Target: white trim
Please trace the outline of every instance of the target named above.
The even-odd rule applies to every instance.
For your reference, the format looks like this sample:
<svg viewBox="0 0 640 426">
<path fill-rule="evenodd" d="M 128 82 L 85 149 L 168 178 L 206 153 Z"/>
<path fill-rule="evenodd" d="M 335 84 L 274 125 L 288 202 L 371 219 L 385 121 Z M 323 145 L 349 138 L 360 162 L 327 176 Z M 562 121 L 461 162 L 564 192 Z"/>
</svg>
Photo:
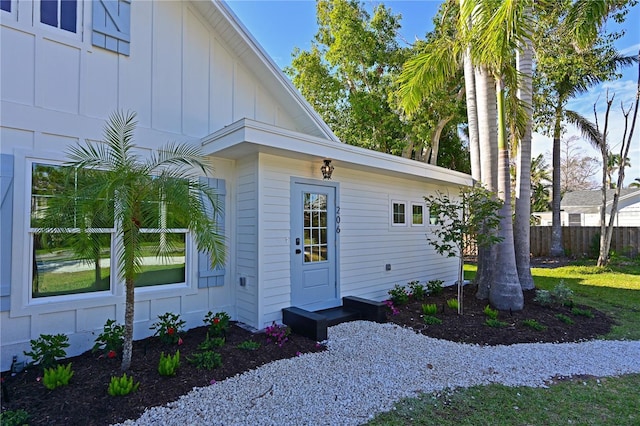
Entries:
<svg viewBox="0 0 640 426">
<path fill-rule="evenodd" d="M 57 42 L 59 37 L 64 39 L 71 40 L 83 41 L 83 34 L 84 9 L 85 0 L 76 0 L 76 28 L 75 33 L 61 28 L 60 9 L 62 0 L 58 0 L 58 27 L 41 22 L 41 2 L 38 0 L 33 0 L 33 19 L 34 27 L 40 28 L 53 35 L 54 33 Z"/>
<path fill-rule="evenodd" d="M 407 201 L 402 200 L 398 200 L 390 199 L 390 226 L 394 228 L 408 228 L 408 211 L 407 207 L 408 205 Z M 400 205 L 404 206 L 404 215 L 403 213 L 404 223 L 396 223 L 395 220 L 396 215 L 395 212 L 395 205 Z"/>
</svg>

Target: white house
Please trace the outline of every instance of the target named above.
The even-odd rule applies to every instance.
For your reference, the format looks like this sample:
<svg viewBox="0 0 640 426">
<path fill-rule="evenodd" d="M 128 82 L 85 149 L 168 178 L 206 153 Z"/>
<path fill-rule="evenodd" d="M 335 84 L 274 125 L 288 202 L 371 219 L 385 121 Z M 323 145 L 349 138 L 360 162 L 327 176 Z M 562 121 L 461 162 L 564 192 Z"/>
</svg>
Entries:
<svg viewBox="0 0 640 426">
<path fill-rule="evenodd" d="M 100 140 L 106 119 L 114 110 L 136 110 L 139 122 L 134 139 L 142 152 L 172 140 L 202 145 L 216 172 L 209 182 L 217 187 L 225 207 L 222 223 L 226 237 L 228 258 L 224 268 L 209 271 L 207 260 L 199 257 L 184 229 L 170 231 L 183 244 L 174 259 L 179 275 L 156 276 L 136 289 L 135 339 L 145 338 L 158 315 L 169 311 L 180 314 L 189 328 L 201 325 L 206 312 L 226 311 L 234 319 L 258 330 L 282 318 L 282 309 L 293 305 L 312 310 L 339 305 L 347 294 L 382 301 L 391 287 L 413 280 L 443 279 L 448 285 L 456 281 L 456 260 L 440 257 L 427 245 L 428 215 L 423 198 L 437 189 L 457 193 L 459 186 L 472 184 L 471 176 L 341 143 L 306 102 L 224 3 L 216 0 L 152 1 L 111 0 L 77 1 L 2 0 L 1 4 L 1 181 L 0 274 L 1 370 L 7 370 L 14 355 L 23 360 L 30 341 L 42 334 L 66 333 L 70 340 L 69 356 L 88 350 L 107 319 L 124 320 L 124 287 L 117 277 L 115 260 L 107 255 L 99 264 L 107 273 L 89 287 L 60 286 L 65 272 L 76 273 L 81 265 L 53 249 L 55 241 L 43 250 L 34 223 L 40 199 L 57 195 L 41 183 L 50 178 L 65 159 L 65 149 L 77 143 Z M 114 247 L 114 228 L 96 230 L 105 238 L 105 254 Z M 324 180 L 320 169 L 326 159 L 335 168 L 331 180 Z"/>
<path fill-rule="evenodd" d="M 566 193 L 561 202 L 561 226 L 600 226 L 600 213 L 602 209 L 602 190 L 580 190 Z M 618 210 L 615 221 L 613 226 L 626 227 L 640 226 L 640 189 L 632 188 L 625 188 L 621 190 L 618 206 Z M 539 220 L 541 226 L 552 226 L 552 212 L 533 213 Z M 606 194 L 607 200 L 605 215 L 607 223 L 610 217 L 615 189 L 608 189 Z"/>
</svg>

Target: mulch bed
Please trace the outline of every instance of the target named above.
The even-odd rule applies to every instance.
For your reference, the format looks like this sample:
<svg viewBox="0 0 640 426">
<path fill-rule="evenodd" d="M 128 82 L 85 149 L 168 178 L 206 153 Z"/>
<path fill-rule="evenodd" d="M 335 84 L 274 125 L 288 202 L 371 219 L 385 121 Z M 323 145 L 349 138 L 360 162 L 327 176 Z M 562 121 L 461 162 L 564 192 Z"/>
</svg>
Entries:
<svg viewBox="0 0 640 426">
<path fill-rule="evenodd" d="M 293 334 L 282 347 L 267 342 L 265 334 L 254 334 L 234 324 L 227 335 L 226 344 L 217 351 L 222 355 L 223 365 L 213 370 L 199 370 L 187 360 L 206 337 L 207 327 L 199 327 L 188 331 L 182 335 L 184 343 L 180 346 L 168 346 L 155 337 L 135 342 L 132 367 L 127 373 L 141 383 L 139 390 L 127 396 L 115 398 L 107 394 L 107 387 L 112 376 L 121 376 L 119 359 L 98 358 L 89 352 L 62 362 L 72 362 L 73 376 L 70 385 L 49 392 L 37 378 L 43 374 L 38 368 L 30 368 L 14 376 L 3 372 L 2 411 L 24 409 L 30 414 L 30 425 L 106 425 L 139 417 L 147 407 L 163 405 L 190 391 L 194 387 L 202 387 L 275 360 L 296 356 L 300 353 L 322 351 L 324 347 L 309 339 Z M 599 311 L 589 308 L 594 318 L 573 315 L 570 308 L 564 306 L 544 307 L 533 301 L 535 291 L 525 292 L 525 308 L 519 312 L 500 312 L 498 319 L 508 324 L 500 329 L 485 325 L 486 315 L 482 312 L 488 301 L 475 299 L 475 287 L 470 285 L 464 288 L 464 314 L 459 315 L 447 306 L 446 301 L 456 297 L 456 288 L 445 288 L 439 296 L 430 296 L 424 301 L 413 301 L 400 307 L 397 315 L 388 314 L 388 320 L 404 327 L 410 327 L 427 336 L 461 342 L 494 345 L 533 342 L 570 342 L 596 338 L 609 332 L 614 322 Z M 173 353 L 180 348 L 182 363 L 175 377 L 165 377 L 158 375 L 157 368 L 161 352 Z M 437 317 L 443 321 L 438 325 L 425 325 L 421 308 L 422 303 L 435 303 L 438 307 Z M 253 340 L 262 344 L 257 351 L 238 350 L 237 344 L 247 340 Z M 533 319 L 547 327 L 543 332 L 523 325 L 522 320 Z M 574 324 L 567 324 L 556 318 L 557 313 L 565 315 L 573 320 Z"/>
</svg>

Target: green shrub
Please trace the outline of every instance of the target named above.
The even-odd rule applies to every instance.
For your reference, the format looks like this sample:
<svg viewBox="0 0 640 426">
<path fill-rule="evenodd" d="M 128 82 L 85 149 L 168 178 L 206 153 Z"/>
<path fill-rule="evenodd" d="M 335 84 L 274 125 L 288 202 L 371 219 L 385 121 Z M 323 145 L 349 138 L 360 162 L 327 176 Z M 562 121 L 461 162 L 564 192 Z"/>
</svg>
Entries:
<svg viewBox="0 0 640 426">
<path fill-rule="evenodd" d="M 565 284 L 562 279 L 550 292 L 551 294 L 559 304 L 572 306 L 573 302 L 574 292 Z"/>
<path fill-rule="evenodd" d="M 116 376 L 112 377 L 108 388 L 108 394 L 112 396 L 123 396 L 127 395 L 132 392 L 136 391 L 139 387 L 140 383 L 138 382 L 134 383 L 133 377 L 129 377 L 125 372 L 120 378 Z"/>
<path fill-rule="evenodd" d="M 218 312 L 213 314 L 210 310 L 205 317 L 204 321 L 209 327 L 209 332 L 212 336 L 217 337 L 225 336 L 230 326 L 230 316 L 225 312 Z"/>
<path fill-rule="evenodd" d="M 212 351 L 201 351 L 193 354 L 188 360 L 191 363 L 195 365 L 197 369 L 203 369 L 210 370 L 218 367 L 222 365 L 222 357 L 219 353 Z"/>
<path fill-rule="evenodd" d="M 594 318 L 594 314 L 589 310 L 587 309 L 582 309 L 575 307 L 571 309 L 571 312 L 572 314 L 578 316 L 582 316 L 590 318 Z"/>
<path fill-rule="evenodd" d="M 427 292 L 430 295 L 438 295 L 442 293 L 443 289 L 442 285 L 443 285 L 444 281 L 442 280 L 432 280 L 428 281 L 426 286 Z"/>
<path fill-rule="evenodd" d="M 408 283 L 408 286 L 412 295 L 412 296 L 415 300 L 419 300 L 419 301 L 424 299 L 426 295 L 426 292 L 424 286 L 419 283 L 419 281 L 415 280 L 417 281 L 412 281 Z"/>
<path fill-rule="evenodd" d="M 406 289 L 400 285 L 396 284 L 393 289 L 389 290 L 388 293 L 393 303 L 397 305 L 401 305 L 405 304 L 409 301 L 409 297 Z"/>
<path fill-rule="evenodd" d="M 248 340 L 242 342 L 236 346 L 239 349 L 251 351 L 255 351 L 262 345 L 258 342 Z"/>
<path fill-rule="evenodd" d="M 531 328 L 537 331 L 543 331 L 547 329 L 548 328 L 544 325 L 539 323 L 534 319 L 527 319 L 522 321 L 522 324 L 527 327 Z"/>
<path fill-rule="evenodd" d="M 198 345 L 198 349 L 202 351 L 208 351 L 224 346 L 225 342 L 225 337 L 218 337 L 210 338 L 209 334 L 208 332 L 204 341 Z"/>
<path fill-rule="evenodd" d="M 4 426 L 23 426 L 28 425 L 29 420 L 29 416 L 28 412 L 22 409 L 16 410 L 9 410 L 0 412 L 0 424 Z"/>
<path fill-rule="evenodd" d="M 448 299 L 447 301 L 447 305 L 450 309 L 457 310 L 459 306 L 458 300 L 456 299 Z"/>
<path fill-rule="evenodd" d="M 158 321 L 151 325 L 150 329 L 155 331 L 153 336 L 159 336 L 162 342 L 168 344 L 177 344 L 180 340 L 180 335 L 184 330 L 185 321 L 180 319 L 180 315 L 169 312 L 158 316 Z"/>
<path fill-rule="evenodd" d="M 534 302 L 536 302 L 543 306 L 551 306 L 553 302 L 553 299 L 551 294 L 550 291 L 541 289 L 537 289 L 535 293 Z"/>
<path fill-rule="evenodd" d="M 173 356 L 169 355 L 165 356 L 163 351 L 161 354 L 160 360 L 158 366 L 158 371 L 160 375 L 165 376 L 174 376 L 180 364 L 180 351 L 178 350 Z"/>
<path fill-rule="evenodd" d="M 497 318 L 490 318 L 485 321 L 486 325 L 491 326 L 489 327 L 499 328 L 507 326 L 507 323 L 496 319 Z"/>
<path fill-rule="evenodd" d="M 561 321 L 569 325 L 574 324 L 574 321 L 569 317 L 563 314 L 558 314 L 554 316 Z"/>
<path fill-rule="evenodd" d="M 494 309 L 493 309 L 488 305 L 486 305 L 483 311 L 486 316 L 490 319 L 493 320 L 497 320 L 498 314 L 498 310 Z"/>
<path fill-rule="evenodd" d="M 119 353 L 122 349 L 124 341 L 125 326 L 121 324 L 117 324 L 115 320 L 108 319 L 103 328 L 103 332 L 95 339 L 95 343 L 92 349 L 92 352 L 102 351 L 104 355 L 114 357 L 109 355 L 111 353 L 115 354 Z"/>
<path fill-rule="evenodd" d="M 31 345 L 31 352 L 24 352 L 25 355 L 31 357 L 32 359 L 31 365 L 39 365 L 44 369 L 54 367 L 58 359 L 67 357 L 65 348 L 69 347 L 68 338 L 66 335 L 62 334 L 51 335 L 43 334 L 37 339 L 30 341 Z"/>
<path fill-rule="evenodd" d="M 435 304 L 422 304 L 422 311 L 424 315 L 431 316 L 435 315 L 437 312 L 437 305 Z"/>
<path fill-rule="evenodd" d="M 72 363 L 70 363 L 65 366 L 59 365 L 55 367 L 48 368 L 44 370 L 43 383 L 46 388 L 50 390 L 53 390 L 59 387 L 68 385 L 70 380 L 74 373 L 71 369 Z"/>
<path fill-rule="evenodd" d="M 434 316 L 430 315 L 426 315 L 423 319 L 426 325 L 437 325 L 442 324 L 442 320 Z"/>
</svg>

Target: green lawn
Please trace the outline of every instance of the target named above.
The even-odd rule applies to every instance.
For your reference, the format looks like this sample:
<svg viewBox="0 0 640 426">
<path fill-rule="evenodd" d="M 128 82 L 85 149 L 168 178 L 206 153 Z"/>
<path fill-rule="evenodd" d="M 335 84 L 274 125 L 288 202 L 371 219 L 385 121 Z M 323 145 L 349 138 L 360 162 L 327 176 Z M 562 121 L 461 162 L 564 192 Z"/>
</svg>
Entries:
<svg viewBox="0 0 640 426">
<path fill-rule="evenodd" d="M 392 411 L 380 415 L 367 424 L 374 425 L 531 425 L 569 424 L 588 425 L 640 425 L 640 373 L 618 377 L 569 380 L 544 389 L 523 387 L 511 388 L 500 385 L 478 386 L 466 389 L 448 390 L 400 401 Z M 536 288 L 551 289 L 562 280 L 574 291 L 576 303 L 587 305 L 606 313 L 618 323 L 605 338 L 640 340 L 640 259 L 635 261 L 614 261 L 609 268 L 596 268 L 593 261 L 554 269 L 532 268 Z M 465 278 L 472 279 L 477 269 L 472 265 L 465 265 Z"/>
</svg>

